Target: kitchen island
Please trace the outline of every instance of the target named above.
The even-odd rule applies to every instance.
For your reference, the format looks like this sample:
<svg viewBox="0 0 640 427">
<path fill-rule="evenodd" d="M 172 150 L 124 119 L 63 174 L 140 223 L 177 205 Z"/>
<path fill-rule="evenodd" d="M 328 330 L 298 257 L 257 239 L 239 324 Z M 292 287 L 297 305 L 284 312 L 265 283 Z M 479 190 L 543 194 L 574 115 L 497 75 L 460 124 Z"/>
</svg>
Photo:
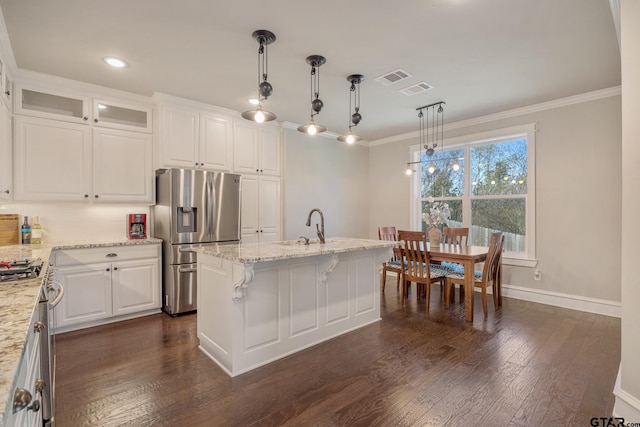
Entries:
<svg viewBox="0 0 640 427">
<path fill-rule="evenodd" d="M 244 244 L 217 244 L 198 248 L 197 331 L 201 350 L 232 377 L 319 343 L 380 320 L 380 299 L 379 276 L 382 263 L 390 258 L 395 242 L 345 238 L 330 238 L 323 245 L 315 241 L 306 246 L 302 241 Z"/>
</svg>

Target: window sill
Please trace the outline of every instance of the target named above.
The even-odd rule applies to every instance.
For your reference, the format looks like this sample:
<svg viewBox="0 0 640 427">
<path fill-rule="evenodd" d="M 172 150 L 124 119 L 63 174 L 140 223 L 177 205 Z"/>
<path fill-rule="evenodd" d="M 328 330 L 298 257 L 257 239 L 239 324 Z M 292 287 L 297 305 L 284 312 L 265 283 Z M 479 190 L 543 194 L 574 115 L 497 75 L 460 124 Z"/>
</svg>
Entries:
<svg viewBox="0 0 640 427">
<path fill-rule="evenodd" d="M 536 267 L 538 260 L 536 259 L 510 258 L 503 255 L 502 260 L 502 264 L 504 265 L 533 268 Z"/>
</svg>

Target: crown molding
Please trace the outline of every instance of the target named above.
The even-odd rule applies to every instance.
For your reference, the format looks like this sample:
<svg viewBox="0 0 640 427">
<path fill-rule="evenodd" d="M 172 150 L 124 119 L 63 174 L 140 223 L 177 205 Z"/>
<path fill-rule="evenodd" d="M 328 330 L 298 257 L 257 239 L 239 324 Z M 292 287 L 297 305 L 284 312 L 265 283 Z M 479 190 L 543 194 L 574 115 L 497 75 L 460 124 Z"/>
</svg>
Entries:
<svg viewBox="0 0 640 427">
<path fill-rule="evenodd" d="M 552 109 L 621 95 L 621 86 L 616 86 L 610 88 L 594 91 L 528 106 L 505 111 L 447 124 L 443 126 L 444 131 L 452 130 L 514 117 Z M 419 130 L 410 132 L 376 140 L 369 142 L 369 146 L 376 146 L 410 139 L 419 137 Z"/>
</svg>

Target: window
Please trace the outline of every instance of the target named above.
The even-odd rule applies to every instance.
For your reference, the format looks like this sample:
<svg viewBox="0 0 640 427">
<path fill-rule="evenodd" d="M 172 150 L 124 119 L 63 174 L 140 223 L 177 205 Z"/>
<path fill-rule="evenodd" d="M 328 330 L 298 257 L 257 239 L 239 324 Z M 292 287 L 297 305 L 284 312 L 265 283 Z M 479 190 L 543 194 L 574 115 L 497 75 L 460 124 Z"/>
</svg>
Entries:
<svg viewBox="0 0 640 427">
<path fill-rule="evenodd" d="M 488 246 L 491 232 L 501 231 L 505 233 L 505 258 L 528 260 L 535 260 L 535 188 L 534 149 L 535 143 L 534 124 L 445 140 L 443 150 L 438 149 L 431 158 L 418 146 L 411 147 L 411 156 L 419 167 L 412 181 L 412 223 L 415 229 L 426 230 L 426 225 L 422 220 L 422 212 L 428 212 L 432 203 L 436 201 L 448 203 L 452 215 L 446 225 L 454 227 L 470 227 L 469 239 L 471 245 Z M 529 265 L 515 261 L 511 264 Z"/>
</svg>

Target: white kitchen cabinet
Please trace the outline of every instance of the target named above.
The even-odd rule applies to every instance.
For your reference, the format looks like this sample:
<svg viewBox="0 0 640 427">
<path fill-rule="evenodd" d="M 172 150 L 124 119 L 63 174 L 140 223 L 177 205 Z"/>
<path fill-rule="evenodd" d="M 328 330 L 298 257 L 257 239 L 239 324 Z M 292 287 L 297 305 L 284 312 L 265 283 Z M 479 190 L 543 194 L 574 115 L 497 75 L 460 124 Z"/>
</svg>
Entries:
<svg viewBox="0 0 640 427">
<path fill-rule="evenodd" d="M 56 309 L 56 331 L 77 329 L 159 312 L 161 304 L 160 261 L 160 244 L 140 245 L 63 250 L 54 254 L 57 277 L 65 290 L 65 295 Z"/>
<path fill-rule="evenodd" d="M 32 116 L 84 124 L 90 124 L 94 126 L 148 133 L 153 132 L 151 103 L 109 99 L 103 97 L 95 98 L 70 91 L 60 91 L 47 87 L 29 84 L 16 86 L 16 114 Z"/>
<path fill-rule="evenodd" d="M 93 99 L 93 125 L 101 127 L 149 133 L 153 131 L 152 120 L 152 109 L 150 105 L 145 105 L 102 99 Z"/>
<path fill-rule="evenodd" d="M 279 138 L 279 131 L 278 127 L 274 125 L 262 124 L 258 125 L 248 121 L 236 121 L 234 127 L 234 172 L 242 174 L 262 174 L 276 176 L 280 175 L 280 163 L 281 152 Z"/>
<path fill-rule="evenodd" d="M 74 93 L 56 90 L 43 87 L 29 85 L 25 86 L 21 85 L 16 85 L 16 105 L 15 114 L 34 116 L 77 123 L 89 124 L 91 103 L 89 97 Z"/>
<path fill-rule="evenodd" d="M 15 127 L 14 200 L 54 200 L 61 201 L 76 200 L 88 200 L 91 193 L 91 133 L 89 127 L 73 123 L 22 116 L 14 116 Z"/>
<path fill-rule="evenodd" d="M 55 309 L 56 329 L 62 328 L 72 325 L 106 319 L 112 316 L 111 281 L 110 263 L 96 263 L 92 264 L 63 267 L 57 269 L 58 279 L 63 286 L 65 291 L 64 297 Z"/>
<path fill-rule="evenodd" d="M 84 125 L 34 117 L 15 116 L 15 200 L 62 201 L 123 202 L 153 204 L 152 136 L 148 134 L 101 128 L 92 129 Z"/>
<path fill-rule="evenodd" d="M 248 175 L 242 175 L 242 214 L 241 218 L 242 230 L 242 243 L 271 242 L 281 240 L 280 226 L 281 218 L 280 178 L 268 176 Z"/>
<path fill-rule="evenodd" d="M 94 128 L 93 132 L 92 193 L 94 202 L 125 202 L 153 204 L 154 199 L 153 190 L 152 145 L 152 135 L 144 133 Z"/>
<path fill-rule="evenodd" d="M 13 91 L 13 82 L 9 72 L 5 67 L 2 73 L 2 97 L 5 104 L 9 111 L 13 110 L 12 109 Z"/>
<path fill-rule="evenodd" d="M 173 167 L 196 168 L 219 171 L 230 171 L 232 166 L 233 146 L 233 131 L 231 118 L 220 114 L 179 105 L 165 104 L 159 106 L 160 167 Z"/>
<path fill-rule="evenodd" d="M 12 182 L 13 162 L 12 125 L 12 120 L 10 112 L 7 109 L 0 106 L 0 153 L 2 153 L 0 156 L 0 200 L 10 200 L 12 196 Z"/>
</svg>

